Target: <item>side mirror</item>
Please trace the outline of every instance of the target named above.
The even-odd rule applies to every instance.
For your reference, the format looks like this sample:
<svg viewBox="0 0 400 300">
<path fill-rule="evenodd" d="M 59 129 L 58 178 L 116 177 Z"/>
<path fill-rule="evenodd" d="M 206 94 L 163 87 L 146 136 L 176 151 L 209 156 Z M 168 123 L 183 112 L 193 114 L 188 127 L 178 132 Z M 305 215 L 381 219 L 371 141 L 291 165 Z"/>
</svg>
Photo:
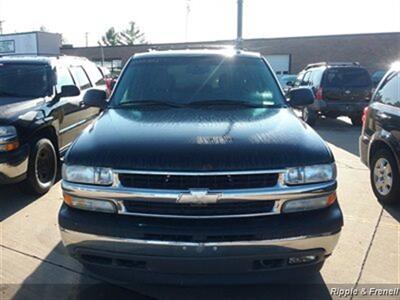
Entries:
<svg viewBox="0 0 400 300">
<path fill-rule="evenodd" d="M 292 87 L 294 83 L 292 81 L 288 81 L 286 84 L 286 86 L 288 86 Z"/>
<path fill-rule="evenodd" d="M 289 91 L 288 95 L 289 101 L 289 105 L 293 107 L 299 107 L 306 106 L 310 105 L 314 103 L 314 95 L 311 89 L 307 88 L 294 88 Z"/>
<path fill-rule="evenodd" d="M 86 92 L 83 99 L 84 105 L 87 107 L 97 107 L 103 109 L 105 109 L 108 105 L 107 98 L 107 94 L 105 91 L 98 89 L 91 89 Z"/>
<path fill-rule="evenodd" d="M 80 94 L 80 90 L 77 86 L 73 85 L 64 85 L 66 86 L 62 86 L 61 89 L 60 97 L 70 97 L 79 96 Z"/>
</svg>

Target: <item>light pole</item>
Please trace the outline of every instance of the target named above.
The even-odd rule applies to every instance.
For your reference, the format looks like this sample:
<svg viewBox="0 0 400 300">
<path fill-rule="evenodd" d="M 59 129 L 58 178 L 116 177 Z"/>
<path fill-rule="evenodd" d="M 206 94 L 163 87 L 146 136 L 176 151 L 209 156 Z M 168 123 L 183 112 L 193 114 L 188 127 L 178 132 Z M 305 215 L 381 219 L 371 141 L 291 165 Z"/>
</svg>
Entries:
<svg viewBox="0 0 400 300">
<path fill-rule="evenodd" d="M 6 21 L 4 20 L 0 20 L 0 35 L 3 34 L 3 23 Z"/>
<path fill-rule="evenodd" d="M 99 41 L 98 40 L 98 44 L 100 48 L 101 54 L 101 66 L 104 66 L 105 57 L 104 53 L 103 44 Z"/>
<path fill-rule="evenodd" d="M 186 9 L 185 26 L 185 41 L 186 43 L 188 39 L 189 23 L 189 17 L 191 10 L 191 0 L 186 0 Z"/>
<path fill-rule="evenodd" d="M 243 36 L 243 0 L 238 0 L 237 3 L 238 7 L 237 8 L 237 33 L 236 44 L 236 48 L 242 48 Z"/>
<path fill-rule="evenodd" d="M 88 47 L 88 40 L 89 32 L 85 32 L 85 37 L 86 47 Z"/>
</svg>

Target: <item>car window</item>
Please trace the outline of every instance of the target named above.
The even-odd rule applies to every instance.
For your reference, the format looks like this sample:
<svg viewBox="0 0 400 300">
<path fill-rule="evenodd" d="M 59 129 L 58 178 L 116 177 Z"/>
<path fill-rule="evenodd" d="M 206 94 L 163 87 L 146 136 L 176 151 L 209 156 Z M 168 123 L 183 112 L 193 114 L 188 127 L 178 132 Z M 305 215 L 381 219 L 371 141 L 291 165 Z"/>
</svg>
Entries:
<svg viewBox="0 0 400 300">
<path fill-rule="evenodd" d="M 131 62 L 122 76 L 116 90 L 112 102 L 117 105 L 132 101 L 145 101 L 149 100 L 156 101 L 174 102 L 183 105 L 191 102 L 223 100 L 248 102 L 249 104 L 264 105 L 282 105 L 285 101 L 272 73 L 262 59 L 249 57 L 232 57 L 204 55 L 206 56 L 180 57 L 156 57 L 136 59 Z"/>
<path fill-rule="evenodd" d="M 321 83 L 322 78 L 324 70 L 322 69 L 317 69 L 313 71 L 313 75 L 311 81 L 312 79 L 312 85 L 315 86 L 319 86 Z"/>
<path fill-rule="evenodd" d="M 60 92 L 61 92 L 61 88 L 62 86 L 71 85 L 75 85 L 74 81 L 68 69 L 69 68 L 63 67 L 59 67 L 61 68 L 57 68 L 57 91 Z"/>
<path fill-rule="evenodd" d="M 327 71 L 324 82 L 324 87 L 337 88 L 352 88 L 350 87 L 359 88 L 363 88 L 363 87 L 367 88 L 372 87 L 372 82 L 371 78 L 369 74 L 365 69 L 361 68 L 332 68 Z"/>
<path fill-rule="evenodd" d="M 381 86 L 376 96 L 375 101 L 394 106 L 400 107 L 400 77 L 399 73 L 395 73 L 390 75 L 389 76 L 387 80 L 386 78 L 386 81 L 383 86 Z"/>
<path fill-rule="evenodd" d="M 91 63 L 87 63 L 84 67 L 85 70 L 89 76 L 90 80 L 91 80 L 92 84 L 97 85 L 104 85 L 105 83 L 105 79 L 104 81 L 103 75 L 96 65 Z"/>
<path fill-rule="evenodd" d="M 90 81 L 82 67 L 78 66 L 79 67 L 71 67 L 70 69 L 73 76 L 77 83 L 78 87 L 82 88 L 80 89 L 85 89 L 91 87 Z"/>
<path fill-rule="evenodd" d="M 304 76 L 304 72 L 300 72 L 297 77 L 294 83 L 295 84 L 293 85 L 297 87 L 301 85 L 302 80 Z"/>
<path fill-rule="evenodd" d="M 309 85 L 311 73 L 311 71 L 307 71 L 309 72 L 305 72 L 307 73 L 305 74 L 303 79 L 301 85 Z"/>
<path fill-rule="evenodd" d="M 105 67 L 97 66 L 97 67 L 100 71 L 102 74 L 103 78 L 109 78 L 111 77 L 111 73 L 109 69 Z"/>
<path fill-rule="evenodd" d="M 14 97 L 18 98 L 29 97 L 43 97 L 52 94 L 53 79 L 51 68 L 47 64 L 27 63 L 5 63 L 0 62 L 0 97 Z"/>
</svg>

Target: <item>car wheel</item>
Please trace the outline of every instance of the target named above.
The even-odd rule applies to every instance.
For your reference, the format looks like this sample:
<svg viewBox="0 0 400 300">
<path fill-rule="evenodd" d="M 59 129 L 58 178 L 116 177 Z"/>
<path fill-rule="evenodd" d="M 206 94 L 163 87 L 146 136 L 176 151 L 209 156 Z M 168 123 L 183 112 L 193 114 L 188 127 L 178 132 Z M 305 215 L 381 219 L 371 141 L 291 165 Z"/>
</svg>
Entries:
<svg viewBox="0 0 400 300">
<path fill-rule="evenodd" d="M 353 125 L 354 126 L 361 126 L 362 124 L 362 115 L 353 115 L 355 116 L 351 116 L 350 118 Z"/>
<path fill-rule="evenodd" d="M 374 154 L 371 164 L 371 169 L 370 173 L 371 181 L 374 193 L 378 199 L 381 203 L 388 204 L 393 203 L 400 200 L 400 183 L 399 172 L 397 164 L 395 159 L 393 155 L 389 150 L 385 149 L 381 149 Z"/>
<path fill-rule="evenodd" d="M 25 187 L 26 187 L 25 191 L 31 194 L 38 195 L 42 195 L 47 193 L 54 184 L 56 180 L 58 165 L 58 160 L 55 148 L 51 141 L 45 138 L 35 140 L 34 144 L 32 142 L 32 147 L 29 159 L 27 177 Z"/>
<path fill-rule="evenodd" d="M 310 126 L 314 126 L 316 123 L 318 116 L 316 111 L 309 109 L 311 108 L 305 107 L 302 110 L 302 115 L 301 113 L 302 120 L 309 124 Z"/>
</svg>

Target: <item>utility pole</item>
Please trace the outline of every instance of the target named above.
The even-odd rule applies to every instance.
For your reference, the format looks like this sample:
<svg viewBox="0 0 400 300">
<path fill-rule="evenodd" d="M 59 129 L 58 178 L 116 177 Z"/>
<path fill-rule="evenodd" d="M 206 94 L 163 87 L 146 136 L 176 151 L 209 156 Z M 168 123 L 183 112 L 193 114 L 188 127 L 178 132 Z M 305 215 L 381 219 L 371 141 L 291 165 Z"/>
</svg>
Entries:
<svg viewBox="0 0 400 300">
<path fill-rule="evenodd" d="M 104 66 L 105 57 L 104 53 L 103 44 L 99 41 L 98 40 L 98 44 L 100 48 L 101 58 L 101 66 Z"/>
<path fill-rule="evenodd" d="M 240 49 L 241 47 L 242 49 L 243 35 L 243 0 L 238 0 L 237 5 L 238 5 L 237 10 L 237 29 L 236 48 Z"/>
<path fill-rule="evenodd" d="M 86 47 L 88 47 L 88 40 L 89 32 L 85 32 L 85 35 Z"/>
<path fill-rule="evenodd" d="M 185 42 L 189 41 L 188 40 L 189 23 L 189 18 L 191 10 L 191 0 L 186 0 L 186 10 L 185 27 Z"/>
<path fill-rule="evenodd" d="M 3 23 L 6 21 L 4 20 L 0 20 L 0 35 L 3 34 Z"/>
</svg>

